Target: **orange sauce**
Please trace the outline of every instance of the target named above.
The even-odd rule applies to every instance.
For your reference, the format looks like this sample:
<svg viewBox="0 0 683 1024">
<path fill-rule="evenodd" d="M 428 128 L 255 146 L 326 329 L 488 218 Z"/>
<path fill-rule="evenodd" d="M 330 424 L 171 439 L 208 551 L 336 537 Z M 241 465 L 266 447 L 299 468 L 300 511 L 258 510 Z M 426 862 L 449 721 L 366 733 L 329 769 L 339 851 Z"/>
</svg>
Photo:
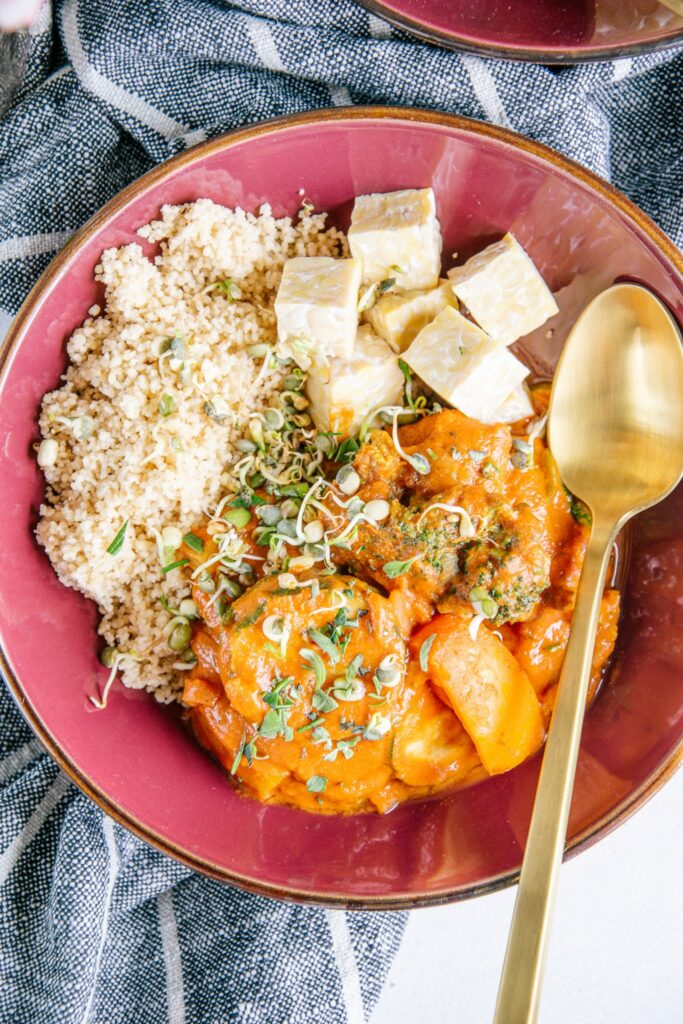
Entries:
<svg viewBox="0 0 683 1024">
<path fill-rule="evenodd" d="M 221 604 L 194 584 L 193 595 L 203 621 L 195 627 L 192 645 L 198 662 L 186 678 L 184 697 L 198 740 L 213 753 L 245 795 L 323 813 L 385 812 L 403 800 L 463 785 L 513 768 L 541 747 L 551 715 L 588 534 L 584 510 L 572 506 L 543 441 L 524 446 L 522 432 L 503 425 L 486 426 L 447 410 L 400 429 L 400 443 L 405 452 L 428 454 L 431 472 L 421 476 L 397 453 L 387 432 L 374 430 L 355 458 L 360 500 L 387 499 L 392 510 L 382 524 L 360 522 L 352 545 L 331 549 L 338 570 L 323 576 L 312 569 L 297 575 L 297 586 L 283 586 L 276 575 L 263 575 L 264 562 L 253 562 L 255 583 L 232 602 Z M 589 699 L 593 698 L 616 640 L 620 594 L 608 589 L 603 598 Z M 203 533 L 204 553 L 183 551 L 193 567 L 216 551 L 212 539 Z M 255 517 L 241 530 L 249 551 L 265 553 L 254 541 Z M 540 410 L 548 398 L 542 389 L 535 397 Z M 339 515 L 339 506 L 329 505 L 329 522 Z M 450 509 L 466 508 L 472 523 Z M 411 563 L 398 574 L 386 567 Z"/>
</svg>

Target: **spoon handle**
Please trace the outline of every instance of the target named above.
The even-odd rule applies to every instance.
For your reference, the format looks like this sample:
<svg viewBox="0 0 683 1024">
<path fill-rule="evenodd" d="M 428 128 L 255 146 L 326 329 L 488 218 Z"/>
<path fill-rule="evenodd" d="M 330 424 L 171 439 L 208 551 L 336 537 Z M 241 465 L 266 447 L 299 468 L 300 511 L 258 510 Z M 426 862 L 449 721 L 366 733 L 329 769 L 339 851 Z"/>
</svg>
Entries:
<svg viewBox="0 0 683 1024">
<path fill-rule="evenodd" d="M 555 706 L 545 750 L 524 857 L 496 1006 L 494 1024 L 534 1024 L 537 1016 L 542 976 L 549 939 L 551 917 L 564 847 L 601 600 L 608 563 L 617 526 L 605 528 L 596 523 L 589 540 L 579 585 L 569 641 L 560 678 Z"/>
</svg>

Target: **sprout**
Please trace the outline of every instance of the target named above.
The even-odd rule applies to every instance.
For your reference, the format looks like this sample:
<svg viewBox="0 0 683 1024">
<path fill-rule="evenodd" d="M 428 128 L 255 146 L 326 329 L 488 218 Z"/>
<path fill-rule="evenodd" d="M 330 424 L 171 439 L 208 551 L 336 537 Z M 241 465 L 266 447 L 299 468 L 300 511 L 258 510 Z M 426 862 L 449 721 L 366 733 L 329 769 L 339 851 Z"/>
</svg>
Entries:
<svg viewBox="0 0 683 1024">
<path fill-rule="evenodd" d="M 337 473 L 335 479 L 342 492 L 348 495 L 353 495 L 359 489 L 361 481 L 357 472 L 349 465 L 344 465 Z"/>
<path fill-rule="evenodd" d="M 317 544 L 323 538 L 324 530 L 323 523 L 319 520 L 315 520 L 305 525 L 303 532 L 307 541 L 313 544 Z"/>
<path fill-rule="evenodd" d="M 273 408 L 268 408 L 262 413 L 264 425 L 270 430 L 278 431 L 285 425 L 285 418 L 283 414 L 280 410 Z"/>
<path fill-rule="evenodd" d="M 276 615 L 269 615 L 264 621 L 262 625 L 262 630 L 267 639 L 275 643 L 280 643 L 285 632 L 286 619 L 282 616 Z"/>
<path fill-rule="evenodd" d="M 72 434 L 76 440 L 86 440 L 93 433 L 95 426 L 95 422 L 93 418 L 87 415 L 83 415 L 74 417 L 52 416 L 50 418 L 52 422 L 59 423 L 65 426 Z"/>
<path fill-rule="evenodd" d="M 119 651 L 113 647 L 105 647 L 101 653 L 100 658 L 103 665 L 110 668 L 110 673 L 106 681 L 99 699 L 89 695 L 90 702 L 99 710 L 104 710 L 107 705 L 109 692 L 115 680 L 122 663 L 127 660 L 137 662 L 143 660 L 140 655 L 132 651 Z"/>
<path fill-rule="evenodd" d="M 389 516 L 391 509 L 389 502 L 383 499 L 374 499 L 365 504 L 363 511 L 366 516 L 371 520 L 375 522 L 381 522 Z"/>
<path fill-rule="evenodd" d="M 469 633 L 473 641 L 476 641 L 480 625 L 486 618 L 486 616 L 482 614 L 475 614 L 471 620 L 468 627 Z"/>
<path fill-rule="evenodd" d="M 391 654 L 382 659 L 374 675 L 381 687 L 393 688 L 399 684 L 403 673 L 396 663 L 396 656 Z"/>
<path fill-rule="evenodd" d="M 204 403 L 204 410 L 205 414 L 215 421 L 221 423 L 230 417 L 231 413 L 230 407 L 222 396 L 218 395 L 209 400 Z"/>
<path fill-rule="evenodd" d="M 347 702 L 356 702 L 362 699 L 366 693 L 366 687 L 362 680 L 357 677 L 353 677 L 349 680 L 336 680 L 332 689 L 334 696 L 338 701 Z"/>
<path fill-rule="evenodd" d="M 211 594 L 216 590 L 216 585 L 211 575 L 207 571 L 202 571 L 198 578 L 197 583 L 199 589 L 204 593 Z"/>
<path fill-rule="evenodd" d="M 192 628 L 188 622 L 184 621 L 175 625 L 169 636 L 168 643 L 171 649 L 178 652 L 184 650 L 188 645 L 190 641 L 192 633 Z"/>
<path fill-rule="evenodd" d="M 498 605 L 491 597 L 484 587 L 475 587 L 470 592 L 470 600 L 477 615 L 482 615 L 488 619 L 494 619 L 498 611 Z"/>
<path fill-rule="evenodd" d="M 376 711 L 371 717 L 363 732 L 363 737 L 368 740 L 378 740 L 384 737 L 389 731 L 391 727 L 391 721 L 387 716 L 383 716 Z"/>
<path fill-rule="evenodd" d="M 424 517 L 431 511 L 435 509 L 440 509 L 460 518 L 459 536 L 464 537 L 473 537 L 476 533 L 472 520 L 469 514 L 463 507 L 456 505 L 452 505 L 445 503 L 436 502 L 426 507 L 417 520 L 418 529 Z"/>
<path fill-rule="evenodd" d="M 421 475 L 428 475 L 431 468 L 428 459 L 420 453 L 410 455 L 402 449 L 398 436 L 398 418 L 399 412 L 394 412 L 392 428 L 392 437 L 395 448 L 400 457 L 404 459 L 413 469 Z"/>
<path fill-rule="evenodd" d="M 302 555 L 291 558 L 289 564 L 289 568 L 296 572 L 297 571 L 304 571 L 312 568 L 315 563 L 316 559 L 307 555 Z"/>
</svg>

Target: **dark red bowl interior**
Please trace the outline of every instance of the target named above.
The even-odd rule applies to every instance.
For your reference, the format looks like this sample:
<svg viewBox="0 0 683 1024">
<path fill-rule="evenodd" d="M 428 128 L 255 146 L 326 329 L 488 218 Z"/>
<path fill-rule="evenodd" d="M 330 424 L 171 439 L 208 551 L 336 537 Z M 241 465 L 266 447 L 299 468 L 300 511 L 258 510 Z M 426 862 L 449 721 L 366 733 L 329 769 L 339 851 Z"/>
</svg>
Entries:
<svg viewBox="0 0 683 1024">
<path fill-rule="evenodd" d="M 301 187 L 320 209 L 339 211 L 358 193 L 433 185 L 449 252 L 466 253 L 511 229 L 528 249 L 557 295 L 561 310 L 552 340 L 540 335 L 530 347 L 541 370 L 553 365 L 570 320 L 590 297 L 622 275 L 647 283 L 683 318 L 683 280 L 677 252 L 643 215 L 596 179 L 543 148 L 497 129 L 441 115 L 379 109 L 311 114 L 248 129 L 202 145 L 146 175 L 109 204 L 56 259 L 29 298 L 7 341 L 0 405 L 0 491 L 3 496 L 3 543 L 0 547 L 0 623 L 5 672 L 25 714 L 49 748 L 86 791 L 145 838 L 197 868 L 262 891 L 302 898 L 390 906 L 455 898 L 509 881 L 519 867 L 538 770 L 538 758 L 513 772 L 443 798 L 406 805 L 387 816 L 315 817 L 283 807 L 267 807 L 236 796 L 213 762 L 191 740 L 174 714 L 143 694 L 115 687 L 107 711 L 97 713 L 85 698 L 106 673 L 98 665 L 94 605 L 61 586 L 31 534 L 43 488 L 31 449 L 36 436 L 36 412 L 43 392 L 55 386 L 65 363 L 64 342 L 96 297 L 92 273 L 103 248 L 134 240 L 136 228 L 158 215 L 160 205 L 205 197 L 250 209 L 269 201 L 277 214 L 295 213 Z M 584 843 L 605 832 L 671 771 L 683 733 L 683 491 L 638 520 L 634 528 L 619 651 L 613 669 L 586 722 L 570 828 L 571 844 Z"/>
<path fill-rule="evenodd" d="M 568 63 L 590 59 L 605 59 L 662 48 L 683 41 L 683 18 L 657 0 L 360 0 L 366 7 L 397 25 L 442 45 L 471 50 L 493 56 L 536 60 L 548 63 Z"/>
</svg>

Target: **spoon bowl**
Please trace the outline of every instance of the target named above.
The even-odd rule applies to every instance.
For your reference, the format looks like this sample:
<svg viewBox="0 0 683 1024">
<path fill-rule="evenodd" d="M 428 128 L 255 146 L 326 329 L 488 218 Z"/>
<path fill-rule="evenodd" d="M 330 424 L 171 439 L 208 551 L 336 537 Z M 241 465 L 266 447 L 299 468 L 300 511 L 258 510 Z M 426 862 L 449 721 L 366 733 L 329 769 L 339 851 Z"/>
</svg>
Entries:
<svg viewBox="0 0 683 1024">
<path fill-rule="evenodd" d="M 548 431 L 550 446 L 564 482 L 602 520 L 613 524 L 658 502 L 671 491 L 680 478 L 683 465 L 683 349 L 680 332 L 672 316 L 651 291 L 637 284 L 617 284 L 598 295 L 584 310 L 572 330 L 557 368 L 551 395 Z"/>
</svg>

